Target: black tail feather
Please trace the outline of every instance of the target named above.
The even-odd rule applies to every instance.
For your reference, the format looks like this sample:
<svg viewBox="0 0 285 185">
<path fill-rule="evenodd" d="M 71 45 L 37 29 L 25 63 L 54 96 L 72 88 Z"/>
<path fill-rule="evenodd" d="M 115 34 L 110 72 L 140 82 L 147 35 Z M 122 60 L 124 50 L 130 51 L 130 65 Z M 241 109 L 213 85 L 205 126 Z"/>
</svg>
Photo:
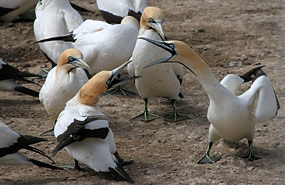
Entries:
<svg viewBox="0 0 285 185">
<path fill-rule="evenodd" d="M 19 86 L 14 89 L 17 91 L 31 96 L 38 97 L 39 97 L 39 92 L 37 92 L 33 90 L 26 88 L 22 86 Z"/>
<path fill-rule="evenodd" d="M 109 173 L 110 176 L 114 179 L 120 181 L 126 181 L 130 183 L 134 183 L 134 182 L 123 168 L 118 165 L 116 168 L 113 168 L 109 167 L 110 172 Z"/>
<path fill-rule="evenodd" d="M 62 170 L 63 169 L 58 167 L 42 162 L 37 160 L 31 159 L 27 159 L 34 164 L 39 167 L 43 167 L 53 169 L 59 170 L 58 169 Z"/>
<path fill-rule="evenodd" d="M 77 5 L 73 3 L 70 3 L 73 8 L 78 11 L 83 12 L 91 12 L 91 11 L 87 9 Z"/>
<path fill-rule="evenodd" d="M 246 73 L 240 76 L 244 81 L 245 82 L 253 81 L 255 80 L 254 78 L 257 72 L 258 71 L 262 69 L 260 68 L 262 68 L 266 65 L 261 65 L 263 66 L 259 66 L 253 69 L 252 69 Z M 255 75 L 254 76 L 254 77 L 251 76 Z"/>
<path fill-rule="evenodd" d="M 35 42 L 37 43 L 41 43 L 49 41 L 64 41 L 71 42 L 75 42 L 74 37 L 73 39 L 73 35 L 71 32 L 70 34 L 61 36 L 53 37 L 45 39 L 43 39 Z"/>
</svg>

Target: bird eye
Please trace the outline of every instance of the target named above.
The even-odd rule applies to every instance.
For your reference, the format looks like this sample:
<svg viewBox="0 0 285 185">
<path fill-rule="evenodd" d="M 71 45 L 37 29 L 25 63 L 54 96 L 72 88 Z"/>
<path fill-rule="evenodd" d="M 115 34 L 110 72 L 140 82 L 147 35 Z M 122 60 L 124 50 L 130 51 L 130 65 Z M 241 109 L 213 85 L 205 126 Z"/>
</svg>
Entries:
<svg viewBox="0 0 285 185">
<path fill-rule="evenodd" d="M 153 18 L 149 18 L 149 23 L 155 23 L 154 19 Z"/>
<path fill-rule="evenodd" d="M 75 60 L 72 56 L 69 56 L 68 58 L 68 62 L 71 62 Z"/>
<path fill-rule="evenodd" d="M 111 84 L 111 80 L 107 80 L 106 83 L 109 87 Z"/>
<path fill-rule="evenodd" d="M 169 44 L 169 47 L 172 49 L 174 49 L 174 44 Z"/>
</svg>

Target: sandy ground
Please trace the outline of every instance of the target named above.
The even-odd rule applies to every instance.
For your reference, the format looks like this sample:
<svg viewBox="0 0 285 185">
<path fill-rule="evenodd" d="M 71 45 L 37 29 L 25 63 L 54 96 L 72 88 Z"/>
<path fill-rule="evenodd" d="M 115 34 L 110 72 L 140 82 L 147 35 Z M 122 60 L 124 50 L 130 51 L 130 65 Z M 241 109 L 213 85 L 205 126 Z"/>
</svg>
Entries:
<svg viewBox="0 0 285 185">
<path fill-rule="evenodd" d="M 143 108 L 142 100 L 137 96 L 125 97 L 117 95 L 113 96 L 109 95 L 103 96 L 100 100 L 102 110 L 110 120 L 110 125 L 115 135 L 117 147 L 122 156 L 127 159 L 133 158 L 135 163 L 125 168 L 137 184 L 285 184 L 285 134 L 284 119 L 285 87 L 284 40 L 285 36 L 284 1 L 280 0 L 271 1 L 258 0 L 149 0 L 149 4 L 159 7 L 166 12 L 166 19 L 164 25 L 165 32 L 169 39 L 183 40 L 194 48 L 208 64 L 215 75 L 219 80 L 228 73 L 242 74 L 259 65 L 266 65 L 265 70 L 272 82 L 280 101 L 281 108 L 277 117 L 271 121 L 256 125 L 256 135 L 254 141 L 254 153 L 262 159 L 252 162 L 247 161 L 239 157 L 247 153 L 247 141 L 243 140 L 239 142 L 231 143 L 221 140 L 213 145 L 212 155 L 220 155 L 224 158 L 214 164 L 198 165 L 197 160 L 203 155 L 207 145 L 209 123 L 206 117 L 207 109 L 209 102 L 208 98 L 198 82 L 191 73 L 185 70 L 184 80 L 182 90 L 185 97 L 178 100 L 178 110 L 182 113 L 188 115 L 191 119 L 179 122 L 172 123 L 159 119 L 152 122 L 128 121 L 134 116 L 141 112 Z M 22 70 L 38 73 L 41 68 L 50 68 L 49 64 L 40 51 L 38 45 L 34 43 L 33 23 L 25 23 L 5 24 L 1 23 L 0 38 L 0 57 L 12 65 Z M 50 128 L 53 122 L 37 99 L 17 93 L 7 92 L 0 92 L 0 119 L 13 129 L 21 133 L 38 136 L 42 132 Z M 76 172 L 67 170 L 57 171 L 30 166 L 0 166 L 0 184 L 107 184 L 127 184 L 123 182 L 116 182 L 112 180 L 107 180 L 96 172 Z M 172 110 L 168 99 L 150 99 L 150 109 L 162 116 Z M 102 20 L 93 0 L 80 1 L 74 0 L 74 2 L 96 12 L 83 15 L 85 19 L 89 18 Z M 72 160 L 63 149 L 54 158 L 58 165 L 71 164 Z M 57 143 L 53 137 L 48 137 L 49 142 L 36 145 L 48 153 Z M 240 62 L 242 66 L 229 67 L 229 62 Z M 47 161 L 40 156 L 27 152 L 28 156 Z M 28 84 L 22 84 L 28 87 L 39 90 L 39 86 Z M 126 87 L 134 90 L 134 86 L 130 84 Z M 36 81 L 42 85 L 42 80 Z M 245 89 L 250 85 L 245 85 Z"/>
</svg>

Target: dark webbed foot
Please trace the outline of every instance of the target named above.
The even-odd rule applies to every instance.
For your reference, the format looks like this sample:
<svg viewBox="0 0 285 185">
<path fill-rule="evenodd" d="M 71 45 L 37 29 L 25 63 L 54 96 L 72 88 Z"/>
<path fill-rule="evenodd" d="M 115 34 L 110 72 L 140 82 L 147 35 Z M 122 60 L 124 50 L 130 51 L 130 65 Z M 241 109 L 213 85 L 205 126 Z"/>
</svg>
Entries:
<svg viewBox="0 0 285 185">
<path fill-rule="evenodd" d="M 117 87 L 109 90 L 105 93 L 103 94 L 109 94 L 113 95 L 115 94 L 119 94 L 124 96 L 137 95 L 137 93 L 127 90 L 123 89 L 121 85 Z"/>
<path fill-rule="evenodd" d="M 251 140 L 248 141 L 249 149 L 248 155 L 242 157 L 242 158 L 247 159 L 250 161 L 252 161 L 257 160 L 262 158 L 253 155 L 252 148 L 253 141 Z"/>
<path fill-rule="evenodd" d="M 134 163 L 135 162 L 131 159 L 132 160 L 126 160 L 122 159 L 118 153 L 119 152 L 115 152 L 114 154 L 118 161 L 118 164 L 121 166 L 129 165 Z"/>
</svg>

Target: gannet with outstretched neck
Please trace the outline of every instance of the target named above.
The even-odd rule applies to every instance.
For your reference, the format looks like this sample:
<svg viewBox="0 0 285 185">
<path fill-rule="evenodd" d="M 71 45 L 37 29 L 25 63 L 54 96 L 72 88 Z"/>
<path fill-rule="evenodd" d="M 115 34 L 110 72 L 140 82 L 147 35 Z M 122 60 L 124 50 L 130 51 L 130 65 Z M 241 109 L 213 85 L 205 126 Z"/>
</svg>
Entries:
<svg viewBox="0 0 285 185">
<path fill-rule="evenodd" d="M 119 156 L 116 148 L 112 131 L 109 127 L 109 123 L 107 119 L 101 111 L 99 105 L 99 96 L 108 89 L 125 81 L 127 79 L 118 79 L 117 75 L 127 63 L 111 71 L 101 71 L 89 80 L 71 100 L 67 102 L 66 106 L 59 116 L 54 129 L 54 135 L 60 143 L 55 148 L 53 151 L 53 156 L 61 149 L 65 147 L 66 151 L 75 159 L 75 167 L 78 168 L 78 161 L 98 172 L 106 173 L 115 179 L 120 180 L 125 180 L 129 182 L 133 182 L 127 173 L 123 170 L 122 165 L 132 162 L 122 160 Z M 114 160 L 116 156 L 118 161 Z"/>
<path fill-rule="evenodd" d="M 141 38 L 158 46 L 171 53 L 169 57 L 162 58 L 148 65 L 148 67 L 156 64 L 170 62 L 179 63 L 183 65 L 188 69 L 193 72 L 207 94 L 210 100 L 207 117 L 211 124 L 209 131 L 209 143 L 205 154 L 202 159 L 199 160 L 198 163 L 212 163 L 216 161 L 208 155 L 209 153 L 214 141 L 223 138 L 230 141 L 238 141 L 244 138 L 248 139 L 249 151 L 246 157 L 249 160 L 259 159 L 253 155 L 252 147 L 256 122 L 263 122 L 273 119 L 277 114 L 279 107 L 279 103 L 269 79 L 259 67 L 246 76 L 249 77 L 254 75 L 254 82 L 248 90 L 239 96 L 235 95 L 235 92 L 241 81 L 247 81 L 246 77 L 229 76 L 220 83 L 218 81 L 214 76 L 207 64 L 186 44 L 180 41 L 168 41 L 164 42 L 151 40 L 146 38 Z M 233 82 L 233 86 L 228 82 Z"/>
</svg>

